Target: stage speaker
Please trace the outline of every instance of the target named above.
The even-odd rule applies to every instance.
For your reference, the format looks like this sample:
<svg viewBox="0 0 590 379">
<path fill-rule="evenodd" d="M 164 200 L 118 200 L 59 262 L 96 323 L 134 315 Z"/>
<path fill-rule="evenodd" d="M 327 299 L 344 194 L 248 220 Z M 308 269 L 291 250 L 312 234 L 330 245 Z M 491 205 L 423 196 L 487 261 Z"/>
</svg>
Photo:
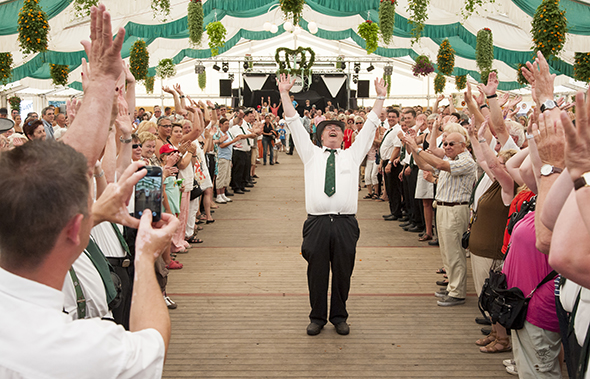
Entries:
<svg viewBox="0 0 590 379">
<path fill-rule="evenodd" d="M 357 98 L 351 97 L 349 100 L 349 109 L 356 109 L 358 107 Z"/>
<path fill-rule="evenodd" d="M 237 97 L 232 97 L 232 109 L 235 109 L 239 107 L 240 105 L 239 98 Z"/>
<path fill-rule="evenodd" d="M 234 88 L 236 89 L 232 89 L 232 97 L 239 97 L 239 88 Z"/>
<path fill-rule="evenodd" d="M 368 80 L 359 80 L 357 84 L 357 97 L 360 98 L 368 98 L 369 96 L 369 89 L 370 81 Z"/>
<path fill-rule="evenodd" d="M 232 84 L 230 79 L 220 79 L 219 81 L 220 93 L 220 97 L 231 97 L 232 95 Z"/>
</svg>

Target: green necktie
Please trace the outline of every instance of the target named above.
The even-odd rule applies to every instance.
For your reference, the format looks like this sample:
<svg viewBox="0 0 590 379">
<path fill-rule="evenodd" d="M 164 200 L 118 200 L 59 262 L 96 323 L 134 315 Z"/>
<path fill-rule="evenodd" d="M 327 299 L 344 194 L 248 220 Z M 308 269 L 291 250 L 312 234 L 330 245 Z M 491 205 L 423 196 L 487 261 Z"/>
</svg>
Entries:
<svg viewBox="0 0 590 379">
<path fill-rule="evenodd" d="M 404 160 L 406 156 L 406 147 L 404 146 L 402 146 L 400 156 L 400 162 Z"/>
<path fill-rule="evenodd" d="M 336 150 L 326 149 L 331 153 L 327 160 L 326 166 L 325 181 L 324 191 L 327 196 L 332 196 L 335 192 L 335 154 Z"/>
</svg>

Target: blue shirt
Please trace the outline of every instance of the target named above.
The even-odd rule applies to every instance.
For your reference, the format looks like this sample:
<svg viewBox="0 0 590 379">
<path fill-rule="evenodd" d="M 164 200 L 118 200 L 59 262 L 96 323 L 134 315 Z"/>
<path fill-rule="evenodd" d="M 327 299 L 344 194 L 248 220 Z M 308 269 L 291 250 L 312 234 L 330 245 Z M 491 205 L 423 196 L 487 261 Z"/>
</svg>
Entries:
<svg viewBox="0 0 590 379">
<path fill-rule="evenodd" d="M 222 148 L 219 144 L 217 154 L 218 158 L 221 159 L 232 160 L 233 144 L 231 144 L 227 146 Z M 213 139 L 218 140 L 223 136 L 226 135 L 228 136 L 228 139 L 221 143 L 224 143 L 233 139 L 232 135 L 230 134 L 229 130 L 225 133 L 224 134 L 221 130 L 217 130 L 219 131 L 214 135 Z"/>
<path fill-rule="evenodd" d="M 286 139 L 286 130 L 283 128 L 282 128 L 278 130 L 280 137 L 280 139 Z"/>
</svg>

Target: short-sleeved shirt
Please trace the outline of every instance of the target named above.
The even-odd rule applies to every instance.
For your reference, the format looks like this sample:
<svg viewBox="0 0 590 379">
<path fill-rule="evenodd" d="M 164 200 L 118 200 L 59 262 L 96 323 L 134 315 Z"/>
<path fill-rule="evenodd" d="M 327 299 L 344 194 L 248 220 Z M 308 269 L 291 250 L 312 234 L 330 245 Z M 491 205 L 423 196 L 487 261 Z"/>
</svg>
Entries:
<svg viewBox="0 0 590 379">
<path fill-rule="evenodd" d="M 440 171 L 438 182 L 436 198 L 437 201 L 453 203 L 458 203 L 469 202 L 475 185 L 477 170 L 477 165 L 468 151 L 464 151 L 456 156 L 453 160 L 445 156 L 444 160 L 448 161 L 450 165 L 450 172 L 444 171 Z"/>
<path fill-rule="evenodd" d="M 223 159 L 230 160 L 232 159 L 233 145 L 234 144 L 231 144 L 223 148 L 218 145 L 217 147 L 218 147 L 217 155 L 219 159 Z M 229 130 L 225 133 L 220 130 L 218 130 L 214 136 L 213 138 L 214 140 L 218 140 L 227 134 L 228 138 L 226 141 L 222 142 L 223 143 L 227 142 L 229 140 L 230 142 L 233 138 Z"/>
</svg>

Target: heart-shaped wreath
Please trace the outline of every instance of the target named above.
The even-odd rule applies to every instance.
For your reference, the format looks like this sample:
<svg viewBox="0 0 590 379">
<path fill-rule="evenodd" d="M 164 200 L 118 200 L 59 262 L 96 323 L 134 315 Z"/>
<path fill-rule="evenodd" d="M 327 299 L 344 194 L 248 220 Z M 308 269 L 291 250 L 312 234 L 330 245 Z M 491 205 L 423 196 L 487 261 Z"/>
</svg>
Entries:
<svg viewBox="0 0 590 379">
<path fill-rule="evenodd" d="M 289 74 L 293 76 L 298 75 L 311 75 L 311 67 L 313 66 L 315 59 L 315 53 L 310 47 L 300 47 L 294 50 L 283 47 L 281 47 L 276 49 L 275 60 L 279 66 L 278 74 Z"/>
</svg>

